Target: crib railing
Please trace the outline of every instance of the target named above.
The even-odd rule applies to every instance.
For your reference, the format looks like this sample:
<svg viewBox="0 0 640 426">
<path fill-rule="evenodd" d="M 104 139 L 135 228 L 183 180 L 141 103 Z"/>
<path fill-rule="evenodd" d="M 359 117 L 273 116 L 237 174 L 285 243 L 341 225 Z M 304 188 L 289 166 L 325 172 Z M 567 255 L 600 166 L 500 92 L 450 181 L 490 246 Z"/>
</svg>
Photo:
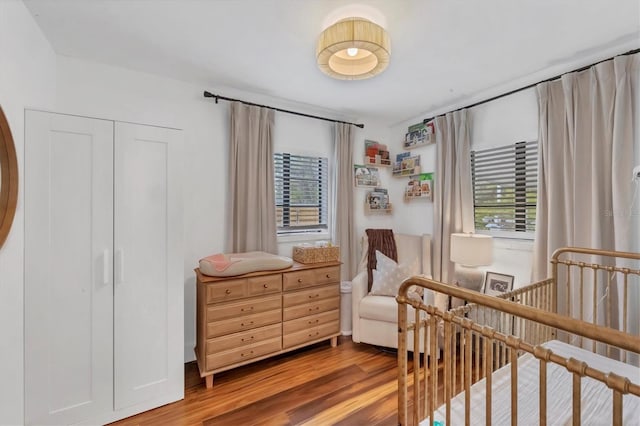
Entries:
<svg viewBox="0 0 640 426">
<path fill-rule="evenodd" d="M 424 418 L 434 419 L 433 412 L 442 405 L 445 410 L 445 424 L 451 424 L 451 399 L 464 390 L 465 424 L 470 422 L 470 388 L 473 383 L 485 378 L 486 399 L 485 414 L 487 424 L 491 424 L 492 406 L 492 372 L 510 363 L 511 377 L 511 411 L 512 425 L 517 421 L 517 405 L 518 358 L 525 353 L 530 353 L 540 360 L 539 405 L 541 424 L 545 424 L 547 412 L 546 377 L 547 363 L 563 365 L 573 376 L 573 422 L 580 425 L 580 384 L 583 377 L 589 377 L 604 383 L 613 390 L 613 423 L 620 424 L 622 417 L 622 395 L 629 393 L 640 397 L 640 384 L 596 369 L 575 360 L 568 360 L 539 345 L 553 339 L 560 339 L 598 350 L 605 346 L 607 355 L 624 354 L 619 358 L 626 362 L 640 354 L 640 340 L 632 330 L 628 301 L 638 286 L 632 287 L 639 275 L 637 270 L 627 265 L 600 268 L 601 264 L 572 259 L 575 255 L 594 255 L 573 249 L 563 249 L 554 255 L 554 277 L 562 276 L 562 280 L 551 278 L 496 297 L 489 296 L 420 277 L 414 277 L 403 283 L 397 298 L 399 304 L 398 385 L 398 416 L 400 424 L 417 423 Z M 603 319 L 617 317 L 612 305 L 600 296 L 595 308 L 605 310 L 605 315 L 593 315 L 599 321 L 585 321 L 586 316 L 574 318 L 581 310 L 568 310 L 572 315 L 561 315 L 555 312 L 558 305 L 558 281 L 571 288 L 565 294 L 583 301 L 587 300 L 586 295 L 576 296 L 577 290 L 594 295 L 592 286 L 585 285 L 585 273 L 575 275 L 561 269 L 566 268 L 591 268 L 597 279 L 586 277 L 593 283 L 600 283 L 602 273 L 621 275 L 603 285 L 595 285 L 597 297 L 601 291 L 608 297 L 613 293 L 612 287 L 623 296 L 622 312 L 618 315 L 620 327 L 610 327 L 615 321 L 608 322 L 609 326 L 602 325 Z M 407 296 L 407 292 L 413 285 L 467 301 L 466 305 L 444 312 Z M 411 330 L 414 348 L 423 347 L 413 353 L 412 371 L 410 377 L 407 344 Z M 407 318 L 407 305 L 415 307 L 415 318 Z M 640 259 L 640 255 L 613 258 L 635 260 Z M 591 346 L 583 343 L 595 342 Z M 411 418 L 408 410 L 411 406 Z"/>
<path fill-rule="evenodd" d="M 562 248 L 554 253 L 551 261 L 553 278 L 557 285 L 556 292 L 558 300 L 554 302 L 554 311 L 587 322 L 600 325 L 636 335 L 640 334 L 640 316 L 638 312 L 638 302 L 640 298 L 640 253 L 614 252 L 601 250 L 577 248 Z M 640 360 L 630 358 L 630 354 L 623 352 L 618 354 L 612 346 L 602 347 L 600 343 L 580 336 L 569 336 L 560 334 L 560 338 L 571 343 L 625 362 L 631 361 L 634 365 L 638 365 Z"/>
</svg>

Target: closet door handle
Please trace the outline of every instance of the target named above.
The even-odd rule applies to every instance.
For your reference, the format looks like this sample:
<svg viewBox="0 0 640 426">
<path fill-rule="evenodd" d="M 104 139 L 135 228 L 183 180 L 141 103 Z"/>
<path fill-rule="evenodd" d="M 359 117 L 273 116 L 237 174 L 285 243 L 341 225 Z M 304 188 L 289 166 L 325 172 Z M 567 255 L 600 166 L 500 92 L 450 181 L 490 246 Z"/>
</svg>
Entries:
<svg viewBox="0 0 640 426">
<path fill-rule="evenodd" d="M 109 249 L 104 249 L 103 254 L 103 285 L 108 285 L 109 283 Z"/>
<path fill-rule="evenodd" d="M 124 270 L 124 250 L 122 249 L 118 249 L 117 252 L 117 263 L 118 269 L 117 280 L 119 284 L 123 284 L 124 282 L 125 277 Z"/>
</svg>

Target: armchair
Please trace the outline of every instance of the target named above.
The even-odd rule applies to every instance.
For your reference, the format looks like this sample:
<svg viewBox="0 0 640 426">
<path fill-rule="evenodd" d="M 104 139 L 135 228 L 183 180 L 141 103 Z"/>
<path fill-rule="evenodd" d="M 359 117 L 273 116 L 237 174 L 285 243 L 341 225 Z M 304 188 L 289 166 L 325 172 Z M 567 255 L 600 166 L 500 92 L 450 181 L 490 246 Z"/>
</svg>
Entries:
<svg viewBox="0 0 640 426">
<path fill-rule="evenodd" d="M 361 241 L 361 258 L 358 268 L 358 274 L 352 280 L 352 341 L 392 348 L 398 348 L 398 327 L 397 323 L 398 307 L 395 297 L 386 296 L 370 295 L 368 290 L 367 267 L 368 239 L 365 233 Z M 413 262 L 417 257 L 421 274 L 431 278 L 431 235 L 418 235 L 398 234 L 394 233 L 399 264 Z M 425 292 L 424 297 L 425 303 L 434 303 L 433 293 Z M 409 306 L 409 315 L 414 316 L 413 308 Z M 413 342 L 409 339 L 409 348 L 411 351 Z"/>
</svg>

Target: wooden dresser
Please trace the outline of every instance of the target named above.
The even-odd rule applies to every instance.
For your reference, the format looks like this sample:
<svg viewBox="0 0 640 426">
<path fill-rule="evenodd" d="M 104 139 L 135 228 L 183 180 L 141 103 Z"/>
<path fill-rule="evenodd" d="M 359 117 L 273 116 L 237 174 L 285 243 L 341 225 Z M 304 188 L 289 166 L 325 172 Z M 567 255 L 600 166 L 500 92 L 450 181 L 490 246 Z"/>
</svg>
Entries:
<svg viewBox="0 0 640 426">
<path fill-rule="evenodd" d="M 224 278 L 205 276 L 196 268 L 197 284 L 197 332 L 195 352 L 201 377 L 205 377 L 207 388 L 213 387 L 213 374 L 329 339 L 332 346 L 336 346 L 340 330 L 340 262 L 313 264 L 295 264 L 290 268 L 278 271 L 256 272 L 239 276 Z"/>
</svg>

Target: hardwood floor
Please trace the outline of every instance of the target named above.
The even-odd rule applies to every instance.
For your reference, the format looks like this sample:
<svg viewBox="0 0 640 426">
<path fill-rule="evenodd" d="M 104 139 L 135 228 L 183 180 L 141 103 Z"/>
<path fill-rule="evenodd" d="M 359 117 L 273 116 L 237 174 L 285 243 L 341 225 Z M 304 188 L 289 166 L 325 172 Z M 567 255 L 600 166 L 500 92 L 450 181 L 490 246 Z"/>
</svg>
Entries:
<svg viewBox="0 0 640 426">
<path fill-rule="evenodd" d="M 195 363 L 185 364 L 185 399 L 123 420 L 113 424 L 120 425 L 341 425 L 397 425 L 397 355 L 366 344 L 354 344 L 349 337 L 340 337 L 338 347 L 331 348 L 328 341 L 307 348 L 225 372 L 216 374 L 213 388 L 208 390 L 199 376 Z"/>
</svg>

